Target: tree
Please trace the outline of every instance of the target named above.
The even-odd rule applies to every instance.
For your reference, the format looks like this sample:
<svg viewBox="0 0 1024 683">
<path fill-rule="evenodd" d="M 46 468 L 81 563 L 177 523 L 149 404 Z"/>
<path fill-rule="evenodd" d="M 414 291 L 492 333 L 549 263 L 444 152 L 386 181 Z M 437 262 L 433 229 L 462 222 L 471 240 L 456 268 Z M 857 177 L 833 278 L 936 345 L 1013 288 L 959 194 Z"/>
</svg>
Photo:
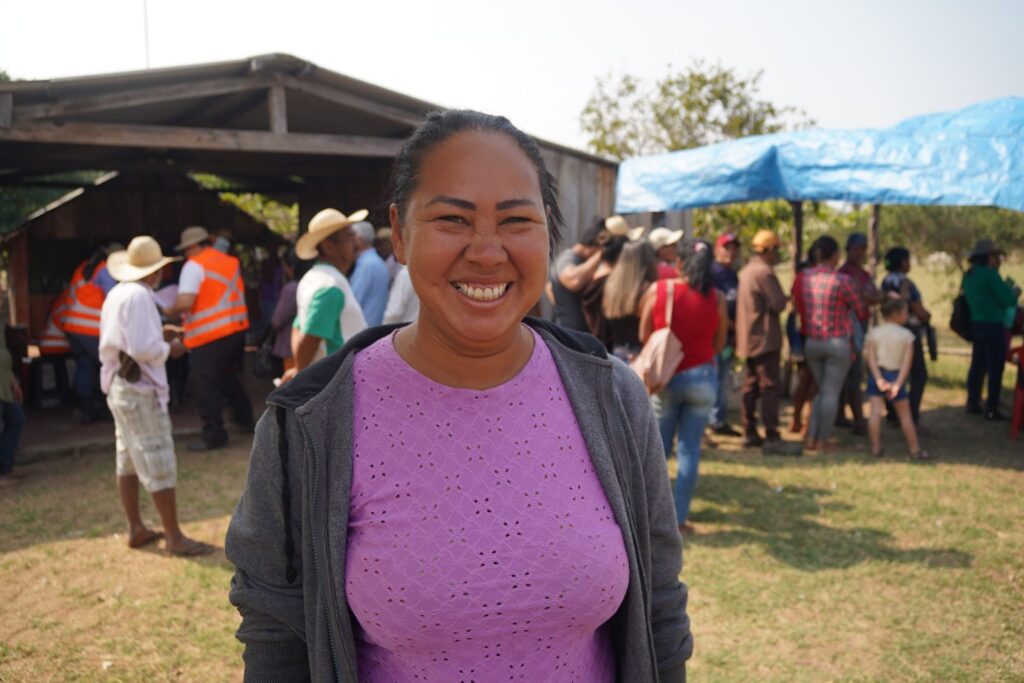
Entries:
<svg viewBox="0 0 1024 683">
<path fill-rule="evenodd" d="M 697 59 L 689 67 L 677 72 L 670 71 L 651 85 L 632 75 L 599 79 L 595 90 L 581 114 L 580 123 L 591 151 L 620 160 L 633 156 L 667 152 L 707 145 L 726 140 L 813 125 L 804 112 L 792 107 L 780 107 L 758 96 L 763 72 L 742 76 L 720 64 L 709 65 Z M 696 235 L 710 236 L 730 227 L 749 239 L 758 228 L 775 229 L 784 240 L 791 230 L 792 210 L 787 201 L 774 200 L 699 209 L 692 212 Z M 823 205 L 815 205 L 814 214 L 823 220 L 832 211 Z"/>
<path fill-rule="evenodd" d="M 580 117 L 581 128 L 588 137 L 588 146 L 594 152 L 620 160 L 632 156 L 680 150 L 746 136 L 776 132 L 787 128 L 813 125 L 804 112 L 792 107 L 779 107 L 758 96 L 763 72 L 743 77 L 721 64 L 709 65 L 697 59 L 689 67 L 677 72 L 671 70 L 651 86 L 639 78 L 628 74 L 615 78 L 611 76 L 599 80 Z"/>
<path fill-rule="evenodd" d="M 950 265 L 962 271 L 967 267 L 967 256 L 977 240 L 983 238 L 994 239 L 1004 250 L 1013 251 L 1024 248 L 1024 214 L 1010 210 L 990 207 L 894 206 L 884 206 L 881 212 L 880 232 L 883 246 L 903 245 L 921 257 L 942 251 L 952 257 Z"/>
</svg>

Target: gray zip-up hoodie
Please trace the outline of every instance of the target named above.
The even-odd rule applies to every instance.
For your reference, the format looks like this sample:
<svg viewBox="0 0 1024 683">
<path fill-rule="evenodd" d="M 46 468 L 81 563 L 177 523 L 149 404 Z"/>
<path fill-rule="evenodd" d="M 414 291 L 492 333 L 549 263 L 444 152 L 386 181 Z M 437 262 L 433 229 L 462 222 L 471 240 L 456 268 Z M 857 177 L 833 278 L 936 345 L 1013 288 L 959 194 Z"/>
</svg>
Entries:
<svg viewBox="0 0 1024 683">
<path fill-rule="evenodd" d="M 356 352 L 390 333 L 399 326 L 374 327 L 353 338 L 344 348 L 310 367 L 268 398 L 269 407 L 257 426 L 246 487 L 228 529 L 226 554 L 236 567 L 229 598 L 243 616 L 236 636 L 244 643 L 245 681 L 356 681 L 355 620 L 346 603 L 344 574 L 352 471 L 353 367 Z M 687 593 L 679 578 L 683 558 L 660 438 L 642 383 L 623 363 L 609 358 L 596 339 L 538 320 L 526 319 L 548 345 L 561 376 L 599 478 L 624 539 L 629 565 L 629 584 L 623 603 L 610 621 L 619 682 L 685 681 L 685 663 L 692 653 L 693 643 L 686 611 Z"/>
</svg>

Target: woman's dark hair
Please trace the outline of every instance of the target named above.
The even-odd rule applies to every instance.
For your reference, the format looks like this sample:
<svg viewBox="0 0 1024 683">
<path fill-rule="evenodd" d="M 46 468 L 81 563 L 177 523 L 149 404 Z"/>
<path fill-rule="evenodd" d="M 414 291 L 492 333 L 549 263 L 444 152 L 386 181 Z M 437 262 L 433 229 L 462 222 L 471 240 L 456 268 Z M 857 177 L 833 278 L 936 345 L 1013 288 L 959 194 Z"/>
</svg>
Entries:
<svg viewBox="0 0 1024 683">
<path fill-rule="evenodd" d="M 300 280 L 313 264 L 313 261 L 306 261 L 299 258 L 295 250 L 294 246 L 288 248 L 282 257 L 281 261 L 293 271 L 293 280 Z"/>
<path fill-rule="evenodd" d="M 507 136 L 514 141 L 533 164 L 539 176 L 541 196 L 547 216 L 551 250 L 559 243 L 564 220 L 558 205 L 558 191 L 556 179 L 547 169 L 535 140 L 517 128 L 506 117 L 490 115 L 471 110 L 443 110 L 431 112 L 407 140 L 399 152 L 393 164 L 389 183 L 391 203 L 397 207 L 399 218 L 404 222 L 408 201 L 418 184 L 420 167 L 425 156 L 436 146 L 459 133 L 470 131 L 499 133 Z"/>
<path fill-rule="evenodd" d="M 683 272 L 689 287 L 705 296 L 713 286 L 711 266 L 713 262 L 713 251 L 708 241 L 688 238 L 677 242 L 677 252 L 683 263 Z"/>
<path fill-rule="evenodd" d="M 607 232 L 603 232 L 597 241 L 602 253 L 601 260 L 613 265 L 617 262 L 625 244 L 629 241 L 627 236 L 623 235 L 613 235 Z"/>
<path fill-rule="evenodd" d="M 605 219 L 598 219 L 590 228 L 583 233 L 578 241 L 579 243 L 590 247 L 599 246 L 599 238 L 605 231 Z"/>
<path fill-rule="evenodd" d="M 839 250 L 839 244 L 832 236 L 824 235 L 815 240 L 811 248 L 811 253 L 816 263 L 819 263 L 830 260 Z"/>
<path fill-rule="evenodd" d="M 893 247 L 886 252 L 884 260 L 886 271 L 893 272 L 901 269 L 904 262 L 910 259 L 910 254 L 909 250 L 903 247 Z"/>
</svg>

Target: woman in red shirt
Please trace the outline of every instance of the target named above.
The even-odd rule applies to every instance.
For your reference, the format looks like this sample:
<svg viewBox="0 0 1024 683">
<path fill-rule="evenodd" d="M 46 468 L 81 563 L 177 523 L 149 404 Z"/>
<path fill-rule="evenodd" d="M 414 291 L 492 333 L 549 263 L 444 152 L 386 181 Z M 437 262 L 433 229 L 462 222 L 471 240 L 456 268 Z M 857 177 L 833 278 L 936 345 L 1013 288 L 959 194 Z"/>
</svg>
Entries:
<svg viewBox="0 0 1024 683">
<path fill-rule="evenodd" d="M 687 518 L 698 474 L 701 439 L 710 412 L 716 400 L 718 387 L 715 357 L 725 344 L 728 324 L 725 299 L 714 286 L 711 278 L 712 250 L 706 241 L 685 240 L 679 243 L 677 266 L 683 277 L 672 280 L 660 280 L 651 286 L 641 313 L 641 340 L 645 341 L 653 331 L 668 326 L 682 344 L 684 357 L 671 381 L 659 396 L 661 404 L 659 429 L 666 455 L 671 453 L 673 438 L 678 435 L 678 472 L 674 492 L 677 520 L 680 532 L 686 536 L 694 531 Z M 667 304 L 670 288 L 672 292 L 672 320 L 666 320 Z"/>
</svg>

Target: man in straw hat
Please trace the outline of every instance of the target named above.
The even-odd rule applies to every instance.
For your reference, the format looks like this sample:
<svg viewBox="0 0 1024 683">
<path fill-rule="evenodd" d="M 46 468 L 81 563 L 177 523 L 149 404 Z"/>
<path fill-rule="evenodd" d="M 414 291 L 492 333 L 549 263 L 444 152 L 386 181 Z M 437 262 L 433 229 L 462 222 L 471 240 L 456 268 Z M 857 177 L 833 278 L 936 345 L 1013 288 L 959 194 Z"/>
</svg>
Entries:
<svg viewBox="0 0 1024 683">
<path fill-rule="evenodd" d="M 782 338 L 780 318 L 787 305 L 788 300 L 774 272 L 774 265 L 778 262 L 781 243 L 777 235 L 771 230 L 758 230 L 751 243 L 754 254 L 738 275 L 739 285 L 737 295 L 736 320 L 736 354 L 746 360 L 746 374 L 742 394 L 741 412 L 745 434 L 744 447 L 764 446 L 765 453 L 780 454 L 800 454 L 782 441 L 779 431 L 780 369 Z M 766 434 L 764 440 L 759 436 L 757 424 L 757 400 L 761 401 L 762 417 Z"/>
<path fill-rule="evenodd" d="M 136 549 L 165 537 L 165 548 L 174 555 L 193 556 L 211 552 L 213 547 L 186 537 L 178 526 L 175 491 L 177 468 L 168 410 L 169 390 L 165 366 L 167 357 L 181 357 L 187 350 L 177 338 L 166 342 L 153 290 L 161 282 L 161 269 L 178 258 L 163 256 L 159 245 L 152 237 L 142 236 L 134 238 L 127 249 L 108 256 L 107 266 L 113 278 L 119 282 L 108 294 L 101 308 L 99 347 L 101 362 L 101 385 L 115 421 L 117 487 L 129 524 L 128 546 Z M 164 527 L 163 533 L 148 528 L 142 520 L 139 507 L 139 481 L 151 495 Z"/>
<path fill-rule="evenodd" d="M 367 210 L 360 210 L 347 217 L 336 209 L 328 208 L 317 213 L 310 222 L 308 231 L 296 242 L 296 254 L 304 260 L 317 259 L 316 264 L 302 277 L 297 290 L 297 313 L 292 336 L 292 348 L 296 366 L 281 379 L 287 380 L 316 360 L 339 349 L 347 340 L 367 327 L 363 312 L 344 273 L 349 271 L 355 262 L 355 236 L 351 226 L 367 218 Z"/>
<path fill-rule="evenodd" d="M 174 305 L 164 312 L 168 315 L 183 313 L 184 343 L 191 353 L 192 368 L 199 394 L 199 412 L 202 422 L 202 437 L 188 445 L 190 450 L 202 451 L 223 447 L 229 440 L 223 421 L 223 405 L 225 398 L 231 408 L 233 422 L 250 432 L 254 425 L 252 407 L 241 383 L 244 361 L 245 332 L 249 325 L 239 259 L 213 248 L 208 230 L 198 225 L 185 229 L 175 250 L 183 253 L 188 260 L 181 270 L 177 299 Z"/>
</svg>

